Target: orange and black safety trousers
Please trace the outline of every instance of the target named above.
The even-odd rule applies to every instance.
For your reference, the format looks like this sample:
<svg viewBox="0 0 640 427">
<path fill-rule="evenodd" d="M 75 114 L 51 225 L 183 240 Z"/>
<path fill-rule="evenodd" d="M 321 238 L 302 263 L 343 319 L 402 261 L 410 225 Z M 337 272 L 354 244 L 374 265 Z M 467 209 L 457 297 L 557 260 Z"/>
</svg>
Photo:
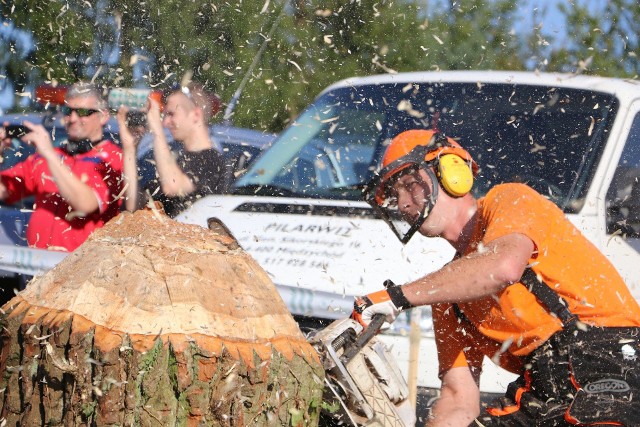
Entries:
<svg viewBox="0 0 640 427">
<path fill-rule="evenodd" d="M 545 285 L 540 284 L 552 292 L 531 290 L 537 298 L 562 319 L 564 327 L 533 352 L 525 361 L 525 371 L 518 379 L 509 385 L 505 396 L 490 404 L 482 415 L 475 420 L 472 426 L 520 426 L 525 427 L 542 426 L 640 426 L 640 327 L 593 327 L 585 325 L 572 316 L 565 306 L 550 308 L 561 299 L 555 291 Z"/>
</svg>

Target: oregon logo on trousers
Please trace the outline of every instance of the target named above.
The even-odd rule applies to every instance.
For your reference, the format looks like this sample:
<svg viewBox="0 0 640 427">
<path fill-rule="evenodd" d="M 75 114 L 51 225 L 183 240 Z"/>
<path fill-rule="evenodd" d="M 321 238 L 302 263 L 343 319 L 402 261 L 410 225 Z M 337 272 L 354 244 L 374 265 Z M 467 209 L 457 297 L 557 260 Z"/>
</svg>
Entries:
<svg viewBox="0 0 640 427">
<path fill-rule="evenodd" d="M 624 381 L 613 379 L 603 379 L 598 381 L 587 384 L 584 388 L 585 392 L 592 394 L 608 392 L 622 393 L 630 390 L 629 384 Z"/>
</svg>

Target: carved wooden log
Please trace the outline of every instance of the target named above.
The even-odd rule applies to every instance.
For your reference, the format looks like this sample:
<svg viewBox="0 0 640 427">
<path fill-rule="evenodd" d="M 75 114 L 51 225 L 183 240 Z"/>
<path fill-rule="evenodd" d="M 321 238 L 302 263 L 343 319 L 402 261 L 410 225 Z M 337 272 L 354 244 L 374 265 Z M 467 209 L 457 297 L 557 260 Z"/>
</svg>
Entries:
<svg viewBox="0 0 640 427">
<path fill-rule="evenodd" d="M 34 279 L 26 288 L 2 308 L 0 344 L 0 382 L 1 415 L 8 425 L 95 425 L 282 426 L 317 425 L 324 375 L 316 353 L 305 339 L 266 273 L 229 235 L 178 223 L 153 210 L 119 215 L 46 275 Z"/>
</svg>

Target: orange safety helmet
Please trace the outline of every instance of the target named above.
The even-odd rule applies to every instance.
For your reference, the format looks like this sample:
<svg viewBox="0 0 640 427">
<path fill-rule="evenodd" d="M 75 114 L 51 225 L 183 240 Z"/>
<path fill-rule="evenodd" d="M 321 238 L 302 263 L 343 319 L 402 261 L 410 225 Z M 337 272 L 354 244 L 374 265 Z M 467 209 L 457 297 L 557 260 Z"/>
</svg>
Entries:
<svg viewBox="0 0 640 427">
<path fill-rule="evenodd" d="M 415 129 L 402 132 L 393 139 L 384 154 L 382 161 L 382 180 L 386 181 L 399 172 L 417 161 L 435 166 L 436 173 L 443 186 L 451 195 L 459 197 L 469 192 L 473 182 L 473 178 L 478 172 L 478 166 L 469 153 L 465 150 L 454 140 L 434 130 Z M 464 174 L 470 172 L 470 176 L 462 178 L 458 175 L 448 176 L 452 171 L 447 170 L 447 166 L 461 164 L 460 159 L 466 168 L 455 171 Z M 447 165 L 443 160 L 446 156 L 451 154 L 457 157 L 451 159 L 451 164 Z M 414 151 L 417 156 L 411 156 Z M 458 169 L 456 165 L 452 168 Z"/>
<path fill-rule="evenodd" d="M 467 151 L 462 148 L 457 142 L 439 132 L 432 130 L 416 129 L 402 132 L 393 139 L 383 155 L 381 169 L 368 185 L 365 191 L 365 198 L 382 218 L 388 223 L 394 232 L 402 242 L 406 243 L 422 224 L 435 204 L 438 194 L 438 183 L 449 194 L 454 197 L 462 197 L 471 190 L 474 176 L 478 174 L 478 166 Z M 389 196 L 390 185 L 402 174 L 422 168 L 432 181 L 432 192 L 423 212 L 413 224 L 408 224 L 408 231 L 401 231 L 407 226 L 398 226 L 403 221 L 397 207 Z"/>
</svg>

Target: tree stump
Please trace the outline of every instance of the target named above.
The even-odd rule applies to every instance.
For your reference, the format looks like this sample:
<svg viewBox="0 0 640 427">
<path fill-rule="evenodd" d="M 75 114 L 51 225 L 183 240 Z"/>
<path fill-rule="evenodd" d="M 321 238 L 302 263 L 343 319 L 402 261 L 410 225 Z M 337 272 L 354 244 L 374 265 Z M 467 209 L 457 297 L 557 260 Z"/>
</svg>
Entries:
<svg viewBox="0 0 640 427">
<path fill-rule="evenodd" d="M 264 270 L 229 235 L 175 222 L 157 211 L 146 210 L 119 215 L 48 273 L 31 281 L 27 288 L 2 307 L 0 345 L 2 417 L 7 425 L 34 426 L 81 425 L 98 426 L 290 426 L 317 425 L 322 396 L 324 374 L 317 355 L 305 339 Z"/>
</svg>

